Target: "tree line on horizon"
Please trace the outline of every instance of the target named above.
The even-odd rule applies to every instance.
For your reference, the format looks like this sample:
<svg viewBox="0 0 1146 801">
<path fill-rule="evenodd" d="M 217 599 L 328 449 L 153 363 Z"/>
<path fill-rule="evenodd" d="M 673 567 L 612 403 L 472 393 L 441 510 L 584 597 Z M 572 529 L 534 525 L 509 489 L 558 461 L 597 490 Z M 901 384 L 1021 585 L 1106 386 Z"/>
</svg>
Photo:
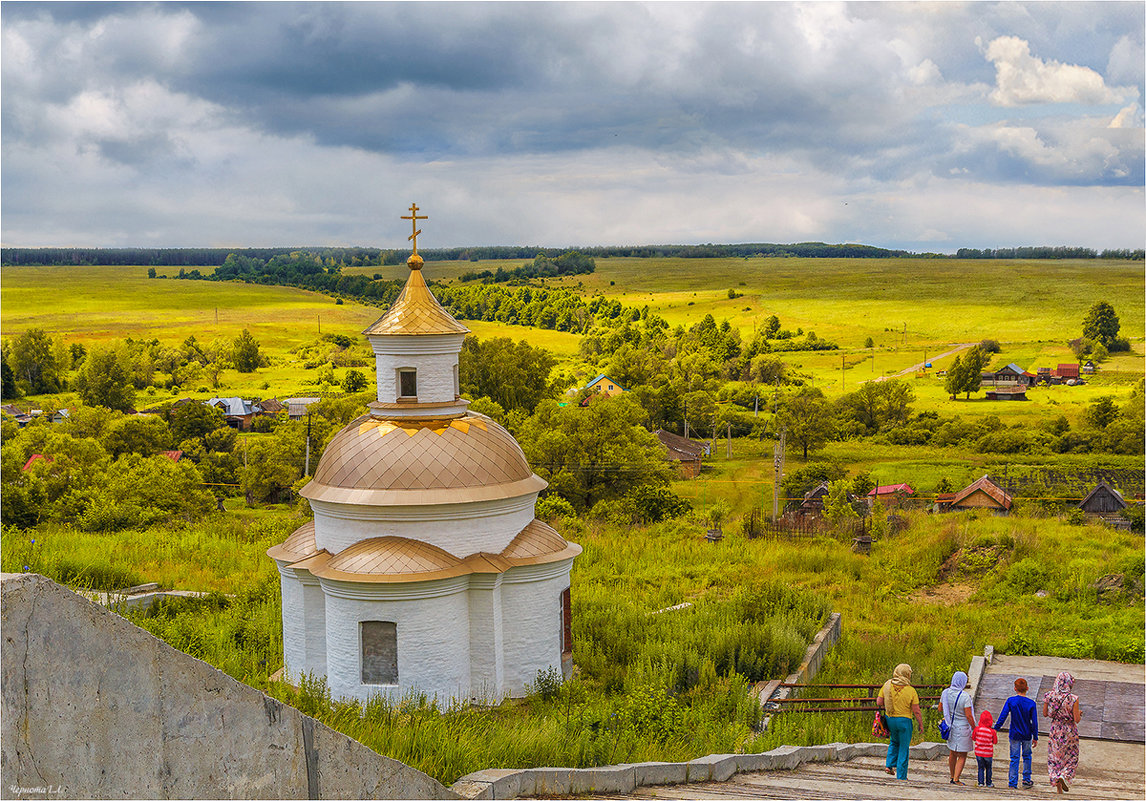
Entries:
<svg viewBox="0 0 1146 801">
<path fill-rule="evenodd" d="M 987 249 L 959 248 L 955 254 L 921 253 L 856 244 L 830 244 L 817 242 L 786 244 L 762 243 L 726 244 L 613 246 L 578 247 L 574 249 L 588 258 L 726 258 L 766 257 L 839 258 L 1071 259 L 1145 260 L 1146 252 L 1142 249 L 1105 249 L 1065 246 L 1042 246 Z M 410 249 L 385 249 L 365 247 L 193 248 L 146 248 L 0 247 L 0 264 L 40 266 L 50 265 L 192 267 L 222 266 L 230 254 L 264 261 L 301 252 L 311 254 L 330 265 L 349 266 L 382 266 L 403 264 L 411 253 Z M 532 246 L 479 246 L 420 250 L 421 256 L 430 261 L 469 261 L 548 258 L 554 260 L 572 249 Z"/>
</svg>

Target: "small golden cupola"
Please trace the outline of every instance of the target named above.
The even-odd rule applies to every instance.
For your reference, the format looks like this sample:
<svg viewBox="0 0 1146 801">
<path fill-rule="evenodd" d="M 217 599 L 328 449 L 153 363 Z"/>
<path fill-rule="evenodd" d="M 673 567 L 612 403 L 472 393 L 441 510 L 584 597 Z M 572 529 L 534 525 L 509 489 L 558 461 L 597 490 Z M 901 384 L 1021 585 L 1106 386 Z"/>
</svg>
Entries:
<svg viewBox="0 0 1146 801">
<path fill-rule="evenodd" d="M 470 331 L 447 312 L 429 290 L 422 272 L 424 261 L 417 251 L 418 221 L 428 217 L 418 215 L 418 206 L 411 204 L 411 215 L 401 217 L 412 221 L 413 251 L 407 262 L 410 272 L 409 278 L 393 305 L 363 332 L 370 342 L 376 356 L 377 400 L 370 405 L 372 416 L 384 419 L 441 419 L 463 415 L 468 402 L 460 398 L 458 359 L 464 338 Z"/>
</svg>

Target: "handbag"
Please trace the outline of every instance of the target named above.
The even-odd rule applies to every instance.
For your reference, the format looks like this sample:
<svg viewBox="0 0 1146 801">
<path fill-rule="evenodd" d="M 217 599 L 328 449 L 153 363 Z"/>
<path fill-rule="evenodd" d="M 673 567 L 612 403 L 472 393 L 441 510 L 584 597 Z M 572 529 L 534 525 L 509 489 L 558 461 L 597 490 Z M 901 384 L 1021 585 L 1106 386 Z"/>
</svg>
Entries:
<svg viewBox="0 0 1146 801">
<path fill-rule="evenodd" d="M 889 737 L 889 732 L 884 722 L 880 712 L 876 711 L 873 723 L 872 730 L 873 737 L 881 738 L 885 738 Z"/>
<path fill-rule="evenodd" d="M 945 717 L 944 719 L 940 721 L 939 728 L 940 733 L 943 740 L 948 740 L 951 732 L 951 723 L 950 725 Z M 952 723 L 956 712 L 958 702 L 962 694 L 962 690 L 960 690 L 952 706 Z"/>
</svg>

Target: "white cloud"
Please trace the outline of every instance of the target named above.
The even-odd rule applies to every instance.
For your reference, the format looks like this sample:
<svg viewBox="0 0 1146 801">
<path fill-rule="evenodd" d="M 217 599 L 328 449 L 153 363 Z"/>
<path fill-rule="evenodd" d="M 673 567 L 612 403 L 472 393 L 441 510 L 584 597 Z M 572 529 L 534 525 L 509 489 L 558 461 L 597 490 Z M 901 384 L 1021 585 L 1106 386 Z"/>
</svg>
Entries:
<svg viewBox="0 0 1146 801">
<path fill-rule="evenodd" d="M 1142 128 L 1144 124 L 1143 111 L 1141 107 L 1135 102 L 1121 109 L 1108 125 L 1109 128 Z"/>
<path fill-rule="evenodd" d="M 1086 67 L 1042 60 L 1032 55 L 1027 41 L 1014 36 L 1001 36 L 990 42 L 985 51 L 986 58 L 994 63 L 996 71 L 996 87 L 989 97 L 996 105 L 1013 106 L 1037 103 L 1078 103 L 1090 105 L 1122 102 L 1135 96 L 1133 89 L 1108 87 L 1100 74 Z"/>
</svg>

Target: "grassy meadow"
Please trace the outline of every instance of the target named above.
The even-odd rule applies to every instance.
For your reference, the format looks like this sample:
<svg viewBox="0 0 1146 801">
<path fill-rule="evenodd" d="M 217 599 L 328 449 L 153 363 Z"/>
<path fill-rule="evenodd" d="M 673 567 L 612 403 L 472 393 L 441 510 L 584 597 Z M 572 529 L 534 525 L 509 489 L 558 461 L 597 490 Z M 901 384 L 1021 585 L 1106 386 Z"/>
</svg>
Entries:
<svg viewBox="0 0 1146 801">
<path fill-rule="evenodd" d="M 759 712 L 747 698 L 748 680 L 787 673 L 828 610 L 843 614 L 843 637 L 828 655 L 818 682 L 881 683 L 899 661 L 913 664 L 916 683 L 941 683 L 990 643 L 1004 652 L 1143 661 L 1143 609 L 1136 591 L 1099 598 L 1091 584 L 1100 576 L 1116 570 L 1141 583 L 1144 553 L 1142 535 L 1050 519 L 910 512 L 907 532 L 875 542 L 870 556 L 853 554 L 849 538 L 826 535 L 811 539 L 746 538 L 734 514 L 719 544 L 702 539 L 707 524 L 698 513 L 655 525 L 628 527 L 576 520 L 554 521 L 565 536 L 584 546 L 572 575 L 576 680 L 558 688 L 540 680 L 529 697 L 492 706 L 442 708 L 413 696 L 396 705 L 332 702 L 322 685 L 306 681 L 299 690 L 269 679 L 282 659 L 277 573 L 263 551 L 301 522 L 300 509 L 279 505 L 244 513 L 211 514 L 195 522 L 110 536 L 55 530 L 35 532 L 4 531 L 4 570 L 29 568 L 79 586 L 97 586 L 112 561 L 121 580 L 158 580 L 164 585 L 215 591 L 205 600 L 165 604 L 132 619 L 173 645 L 317 717 L 381 752 L 420 768 L 446 783 L 480 768 L 603 764 L 644 760 L 684 760 L 710 753 L 765 750 L 781 744 L 868 740 L 868 716 L 824 714 L 778 717 L 767 732 L 758 733 Z M 771 662 L 755 665 L 740 663 L 749 632 L 762 633 Z M 937 715 L 926 713 L 926 729 L 915 738 L 937 740 Z M 766 607 L 767 618 L 747 628 L 743 616 Z M 692 607 L 654 615 L 660 609 L 687 602 Z"/>
<path fill-rule="evenodd" d="M 212 592 L 206 600 L 167 604 L 133 619 L 179 648 L 448 783 L 476 769 L 687 759 L 709 753 L 765 750 L 779 744 L 870 740 L 867 716 L 819 715 L 779 717 L 765 734 L 757 731 L 759 711 L 744 693 L 750 680 L 786 673 L 828 610 L 843 614 L 843 637 L 824 662 L 819 682 L 881 683 L 899 661 L 913 664 L 917 683 L 941 683 L 990 643 L 1002 651 L 1143 662 L 1143 536 L 1050 516 L 907 513 L 907 531 L 875 541 L 870 556 L 854 554 L 849 537 L 825 535 L 812 539 L 747 538 L 740 523 L 752 507 L 772 508 L 772 441 L 737 438 L 730 458 L 721 440 L 699 480 L 672 482 L 695 511 L 678 519 L 645 526 L 576 519 L 554 521 L 559 531 L 585 548 L 573 571 L 574 657 L 580 676 L 560 688 L 540 680 L 530 697 L 493 706 L 441 709 L 415 697 L 395 706 L 339 704 L 313 682 L 296 689 L 269 679 L 283 662 L 277 570 L 264 551 L 310 517 L 304 506 L 247 507 L 239 497 L 201 519 L 101 535 L 54 523 L 26 531 L 8 527 L 0 536 L 3 571 L 34 570 L 81 588 L 113 588 L 156 580 L 165 587 Z M 1087 261 L 823 260 L 751 259 L 599 259 L 595 274 L 543 281 L 650 307 L 673 325 L 693 325 L 707 313 L 730 320 L 747 340 L 768 315 L 840 344 L 841 351 L 779 354 L 790 367 L 830 395 L 906 370 L 917 410 L 972 417 L 996 415 L 1008 424 L 1034 426 L 1063 414 L 1075 425 L 1088 402 L 1107 394 L 1122 403 L 1143 375 L 1144 292 L 1142 263 Z M 315 342 L 320 331 L 357 336 L 382 310 L 288 287 L 149 279 L 144 267 L 5 267 L 0 278 L 4 338 L 33 327 L 88 345 L 128 336 L 178 343 L 193 333 L 201 343 L 251 330 L 272 362 L 251 375 L 225 370 L 218 389 L 180 387 L 178 396 L 312 394 L 314 374 L 292 350 Z M 1065 341 L 1080 335 L 1082 314 L 1100 298 L 1113 303 L 1134 352 L 1111 357 L 1086 386 L 1034 389 L 1028 402 L 950 401 L 935 374 L 955 358 L 938 354 L 991 337 L 1003 345 L 994 365 L 1051 366 L 1072 358 Z M 833 460 L 885 483 L 906 481 L 927 493 L 944 477 L 957 486 L 988 472 L 1044 467 L 1067 471 L 1111 468 L 1142 471 L 1143 457 L 1100 454 L 1012 456 L 865 440 L 829 443 L 813 460 Z M 485 321 L 465 323 L 480 337 L 506 336 L 554 351 L 565 372 L 595 373 L 577 358 L 579 336 Z M 427 263 L 429 279 L 454 281 L 465 271 L 520 266 L 520 262 Z M 704 541 L 705 513 L 718 502 L 730 509 L 721 543 Z M 1122 572 L 1137 588 L 1100 599 L 1092 583 L 1110 572 Z M 742 641 L 759 635 L 766 660 L 744 664 Z M 346 270 L 401 279 L 405 266 Z M 45 408 L 74 402 L 74 394 L 28 399 Z M 137 406 L 174 397 L 161 390 L 139 393 Z M 935 715 L 928 715 L 924 739 L 938 739 Z M 935 365 L 923 375 L 909 369 L 925 356 Z M 686 601 L 694 606 L 653 618 L 654 612 Z M 786 473 L 805 464 L 790 448 Z"/>
</svg>

